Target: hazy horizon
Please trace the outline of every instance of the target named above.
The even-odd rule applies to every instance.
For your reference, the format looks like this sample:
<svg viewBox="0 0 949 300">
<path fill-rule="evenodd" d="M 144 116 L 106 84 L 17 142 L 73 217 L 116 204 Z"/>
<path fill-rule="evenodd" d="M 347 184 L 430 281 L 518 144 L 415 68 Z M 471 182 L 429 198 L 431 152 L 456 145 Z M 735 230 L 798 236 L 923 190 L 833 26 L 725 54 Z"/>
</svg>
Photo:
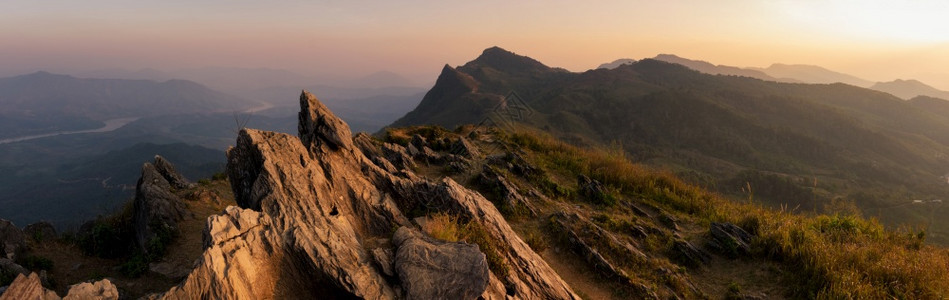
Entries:
<svg viewBox="0 0 949 300">
<path fill-rule="evenodd" d="M 149 3 L 98 0 L 94 1 L 8 1 L 0 3 L 0 56 L 0 74 L 7 76 L 40 71 L 70 74 L 112 69 L 130 70 L 153 69 L 165 71 L 211 67 L 264 68 L 287 70 L 314 78 L 357 77 L 380 71 L 392 71 L 422 85 L 432 82 L 443 64 L 460 65 L 476 57 L 485 47 L 498 46 L 552 66 L 580 72 L 620 58 L 644 59 L 663 53 L 739 67 L 766 67 L 774 63 L 816 65 L 873 81 L 917 79 L 944 90 L 949 89 L 949 29 L 949 4 L 932 1 L 890 3 L 879 1 L 769 1 L 734 0 L 711 3 L 700 1 L 661 3 L 633 1 L 609 1 L 594 5 L 564 1 L 507 3 L 499 1 L 452 3 L 421 1 L 386 3 L 326 1 L 311 2 L 301 1 L 268 2 L 244 1 L 168 1 Z"/>
</svg>

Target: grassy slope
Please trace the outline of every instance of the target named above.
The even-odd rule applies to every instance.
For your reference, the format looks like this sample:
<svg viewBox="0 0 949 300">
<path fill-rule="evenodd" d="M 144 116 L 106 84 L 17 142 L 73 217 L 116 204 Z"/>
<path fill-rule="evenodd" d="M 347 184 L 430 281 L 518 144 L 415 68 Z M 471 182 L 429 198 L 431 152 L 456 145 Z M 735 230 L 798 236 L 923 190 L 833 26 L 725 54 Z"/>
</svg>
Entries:
<svg viewBox="0 0 949 300">
<path fill-rule="evenodd" d="M 840 203 L 830 215 L 797 214 L 786 210 L 770 209 L 757 204 L 754 199 L 739 203 L 686 183 L 667 172 L 656 171 L 628 160 L 621 150 L 581 149 L 559 141 L 545 134 L 525 129 L 512 134 L 496 132 L 504 146 L 482 141 L 478 144 L 489 150 L 519 149 L 528 162 L 544 170 L 546 175 L 543 179 L 507 176 L 523 188 L 543 190 L 550 200 L 537 199 L 541 216 L 532 218 L 510 213 L 505 215 L 522 237 L 548 260 L 555 269 L 580 293 L 591 298 L 636 296 L 635 284 L 643 284 L 660 295 L 672 293 L 689 297 L 726 297 L 739 294 L 775 297 L 838 299 L 921 298 L 946 298 L 949 294 L 949 250 L 924 244 L 926 232 L 912 229 L 887 230 L 878 221 L 863 218 L 851 203 Z M 563 240 L 549 228 L 547 218 L 559 211 L 576 212 L 634 245 L 639 245 L 651 258 L 645 265 L 625 267 L 630 277 L 620 283 L 602 276 L 575 254 L 567 251 Z M 678 262 L 669 249 L 672 236 L 678 235 L 698 246 L 705 239 L 711 222 L 731 222 L 756 235 L 751 256 L 732 260 L 716 255 L 710 264 L 699 267 L 687 267 Z M 635 237 L 624 230 L 630 225 L 662 228 L 649 218 L 639 217 L 628 209 L 629 205 L 656 208 L 672 215 L 679 220 L 680 230 L 674 232 L 663 229 L 645 239 Z M 583 174 L 607 184 L 616 200 L 612 203 L 594 203 L 576 195 L 576 174 Z M 674 276 L 663 275 L 654 270 L 670 267 L 681 271 L 700 291 L 692 291 Z M 432 133 L 432 129 L 415 129 L 389 131 L 390 141 L 402 140 L 414 133 Z M 453 176 L 461 182 L 472 182 L 471 173 Z M 437 169 L 427 169 L 423 172 L 433 177 L 444 176 Z M 552 184 L 563 191 L 555 192 L 543 186 Z"/>
<path fill-rule="evenodd" d="M 924 244 L 925 232 L 912 229 L 889 231 L 875 221 L 862 218 L 843 202 L 833 215 L 805 215 L 762 207 L 753 198 L 741 203 L 725 199 L 704 189 L 685 183 L 673 175 L 630 162 L 620 149 L 582 149 L 529 129 L 522 129 L 512 133 L 480 130 L 475 142 L 485 156 L 516 152 L 529 164 L 541 170 L 538 176 L 521 176 L 500 170 L 520 191 L 538 190 L 540 194 L 525 193 L 537 207 L 536 218 L 496 202 L 514 229 L 533 248 L 583 297 L 593 299 L 613 298 L 618 299 L 637 298 L 644 289 L 663 297 L 677 295 L 689 298 L 724 298 L 741 295 L 756 295 L 771 298 L 875 299 L 882 298 L 944 298 L 949 296 L 949 253 L 946 249 Z M 83 256 L 80 249 L 65 243 L 34 244 L 32 255 L 52 259 L 51 274 L 61 295 L 69 284 L 94 278 L 109 277 L 128 295 L 134 296 L 165 289 L 175 281 L 150 271 L 140 278 L 127 278 L 119 269 L 129 258 L 102 259 Z M 621 278 L 609 277 L 570 249 L 569 241 L 553 227 L 554 216 L 561 212 L 575 213 L 646 253 L 648 259 L 635 263 L 619 262 L 620 267 L 627 275 Z M 693 266 L 682 263 L 670 249 L 673 239 L 682 239 L 703 246 L 711 222 L 731 222 L 755 234 L 751 255 L 734 259 L 715 254 L 707 265 Z M 164 259 L 179 262 L 192 262 L 201 252 L 200 236 L 206 216 L 219 212 L 223 204 L 204 201 L 187 201 L 196 218 L 181 222 L 181 234 Z M 459 224 L 449 216 L 429 216 L 441 224 L 425 229 L 442 238 L 479 243 L 477 225 Z M 418 172 L 434 179 L 449 175 L 467 186 L 478 189 L 492 201 L 499 200 L 475 181 L 478 172 L 450 173 L 445 167 L 421 163 Z M 605 183 L 610 201 L 595 201 L 579 194 L 576 178 L 579 173 Z M 405 143 L 412 134 L 457 138 L 458 134 L 430 127 L 390 130 L 387 140 Z M 232 197 L 224 180 L 197 188 L 211 190 L 230 204 Z M 676 230 L 660 224 L 655 215 L 668 215 L 677 220 Z M 630 233 L 635 226 L 649 229 L 649 235 L 641 238 Z M 600 247 L 608 259 L 622 258 Z M 633 213 L 632 206 L 647 210 L 647 215 Z M 473 170 L 486 163 L 483 158 L 474 162 Z M 473 128 L 461 128 L 459 134 L 469 135 Z M 504 267 L 492 264 L 492 272 Z M 113 218 L 122 220 L 121 213 Z"/>
<path fill-rule="evenodd" d="M 455 69 L 446 68 L 436 85 L 417 109 L 393 125 L 438 124 L 449 128 L 493 118 L 496 114 L 484 102 L 496 101 L 515 90 L 532 110 L 533 114 L 518 121 L 535 128 L 540 128 L 574 144 L 599 145 L 617 144 L 636 161 L 670 170 L 689 182 L 704 186 L 732 197 L 744 197 L 742 190 L 750 184 L 758 200 L 776 208 L 782 206 L 820 212 L 838 197 L 853 201 L 868 215 L 873 215 L 891 227 L 907 224 L 930 226 L 931 241 L 949 244 L 949 221 L 931 217 L 931 211 L 942 207 L 911 205 L 913 199 L 938 199 L 949 191 L 942 177 L 949 168 L 949 158 L 942 154 L 949 151 L 949 119 L 938 112 L 949 109 L 949 104 L 908 102 L 881 92 L 840 84 L 816 85 L 767 82 L 750 78 L 702 74 L 678 65 L 646 60 L 614 69 L 571 73 L 549 68 L 529 58 L 491 48 L 477 59 Z M 473 89 L 456 87 L 459 77 Z"/>
</svg>

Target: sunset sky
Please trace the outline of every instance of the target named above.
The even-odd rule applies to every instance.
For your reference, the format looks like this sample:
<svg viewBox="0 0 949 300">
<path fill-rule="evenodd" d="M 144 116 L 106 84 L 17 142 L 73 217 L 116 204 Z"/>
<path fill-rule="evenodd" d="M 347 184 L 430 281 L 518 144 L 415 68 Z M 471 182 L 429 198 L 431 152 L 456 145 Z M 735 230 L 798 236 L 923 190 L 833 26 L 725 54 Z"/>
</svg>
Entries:
<svg viewBox="0 0 949 300">
<path fill-rule="evenodd" d="M 285 69 L 309 75 L 359 76 L 386 69 L 422 81 L 432 81 L 443 64 L 459 65 L 476 57 L 483 49 L 495 45 L 539 60 L 548 65 L 580 72 L 619 58 L 641 59 L 665 52 L 725 65 L 765 67 L 773 63 L 815 64 L 880 82 L 912 77 L 949 91 L 949 1 L 766 1 L 744 0 L 699 1 L 599 1 L 595 3 L 575 1 L 470 1 L 461 2 L 433 1 L 223 1 L 129 1 L 125 0 L 51 1 L 0 1 L 0 75 L 6 76 L 43 70 L 65 73 L 118 68 L 129 69 L 154 68 L 165 70 L 211 66 L 258 67 Z"/>
</svg>

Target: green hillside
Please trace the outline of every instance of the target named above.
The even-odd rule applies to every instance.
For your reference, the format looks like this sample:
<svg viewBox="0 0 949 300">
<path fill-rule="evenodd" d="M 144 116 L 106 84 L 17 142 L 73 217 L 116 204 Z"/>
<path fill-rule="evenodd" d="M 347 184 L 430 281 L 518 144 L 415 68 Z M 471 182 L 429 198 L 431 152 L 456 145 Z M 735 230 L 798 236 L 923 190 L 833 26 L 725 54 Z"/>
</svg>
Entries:
<svg viewBox="0 0 949 300">
<path fill-rule="evenodd" d="M 777 83 L 744 77 L 703 74 L 679 65 L 647 59 L 615 68 L 574 73 L 546 66 L 530 58 L 493 47 L 462 67 L 444 69 L 436 84 L 415 110 L 394 123 L 393 127 L 423 124 L 436 124 L 451 128 L 462 124 L 497 123 L 497 118 L 542 129 L 574 144 L 611 145 L 622 148 L 633 160 L 671 170 L 689 181 L 742 199 L 750 194 L 774 207 L 783 206 L 803 212 L 822 212 L 836 200 L 855 201 L 866 215 L 876 217 L 893 226 L 906 223 L 930 227 L 931 241 L 947 242 L 949 223 L 932 216 L 943 204 L 927 200 L 940 199 L 949 191 L 944 176 L 949 170 L 949 121 L 947 116 L 919 101 L 905 101 L 885 93 L 843 84 L 824 85 Z M 530 111 L 512 117 L 509 111 L 520 102 Z M 512 91 L 518 96 L 518 101 L 509 101 Z"/>
</svg>

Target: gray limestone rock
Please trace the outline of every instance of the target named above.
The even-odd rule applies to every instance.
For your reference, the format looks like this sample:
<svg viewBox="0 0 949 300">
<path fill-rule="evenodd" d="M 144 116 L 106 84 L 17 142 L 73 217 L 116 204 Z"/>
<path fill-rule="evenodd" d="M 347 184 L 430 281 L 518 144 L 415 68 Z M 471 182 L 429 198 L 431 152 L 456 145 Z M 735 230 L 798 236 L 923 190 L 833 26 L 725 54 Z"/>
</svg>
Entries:
<svg viewBox="0 0 949 300">
<path fill-rule="evenodd" d="M 437 241 L 407 227 L 401 227 L 394 235 L 393 242 L 397 247 L 395 262 L 395 269 L 398 274 L 406 293 L 406 299 L 475 299 L 486 291 L 489 281 L 489 271 L 485 255 L 479 250 L 477 245 L 462 243 L 452 243 Z"/>
</svg>

